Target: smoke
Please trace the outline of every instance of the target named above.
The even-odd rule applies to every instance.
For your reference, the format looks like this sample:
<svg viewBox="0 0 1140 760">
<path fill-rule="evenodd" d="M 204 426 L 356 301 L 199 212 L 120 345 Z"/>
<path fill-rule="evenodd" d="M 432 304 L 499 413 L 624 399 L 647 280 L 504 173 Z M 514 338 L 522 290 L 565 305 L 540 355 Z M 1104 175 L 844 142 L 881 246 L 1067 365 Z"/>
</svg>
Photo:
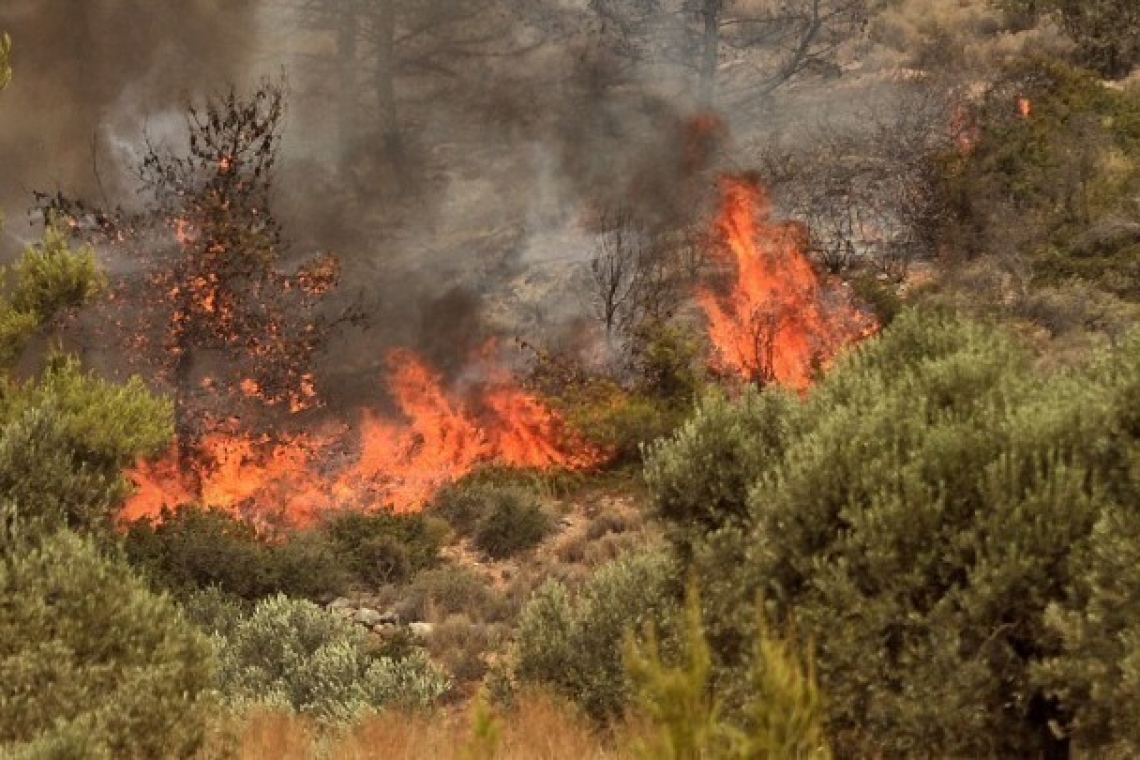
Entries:
<svg viewBox="0 0 1140 760">
<path fill-rule="evenodd" d="M 733 133 L 738 147 L 777 124 L 793 134 L 807 109 L 790 99 L 756 117 L 768 101 L 721 114 L 726 129 L 695 132 L 689 73 L 630 60 L 580 0 L 389 0 L 358 4 L 334 0 L 3 0 L 0 25 L 15 41 L 15 82 L 0 98 L 0 206 L 8 212 L 7 233 L 24 240 L 36 233 L 23 219 L 33 190 L 64 191 L 104 206 L 138 203 L 132 172 L 148 140 L 183 145 L 185 106 L 235 85 L 240 91 L 263 78 L 285 76 L 290 98 L 274 202 L 297 259 L 329 250 L 345 263 L 341 301 L 364 306 L 367 329 L 347 329 L 330 344 L 324 369 L 346 393 L 356 394 L 377 376 L 387 347 L 411 345 L 451 371 L 447 358 L 465 355 L 486 333 L 515 334 L 573 324 L 582 309 L 571 287 L 574 271 L 594 253 L 592 221 L 600 210 L 619 205 L 650 228 L 699 224 L 709 211 L 713 173 L 728 161 L 722 135 Z M 402 33 L 386 58 L 379 47 L 380 15 L 357 18 L 350 46 L 344 47 L 343 10 L 390 8 Z M 390 101 L 383 101 L 385 66 L 392 75 Z M 14 246 L 10 238 L 0 248 L 10 255 Z"/>
<path fill-rule="evenodd" d="M 131 153 L 140 147 L 144 128 L 165 132 L 174 113 L 189 96 L 241 80 L 247 71 L 256 3 L 251 0 L 181 0 L 172 3 L 149 0 L 6 0 L 0 8 L 0 28 L 12 35 L 15 76 L 0 105 L 0 162 L 5 180 L 0 187 L 0 202 L 7 211 L 13 234 L 22 235 L 17 216 L 30 205 L 30 191 L 60 188 L 91 198 L 129 199 Z"/>
</svg>

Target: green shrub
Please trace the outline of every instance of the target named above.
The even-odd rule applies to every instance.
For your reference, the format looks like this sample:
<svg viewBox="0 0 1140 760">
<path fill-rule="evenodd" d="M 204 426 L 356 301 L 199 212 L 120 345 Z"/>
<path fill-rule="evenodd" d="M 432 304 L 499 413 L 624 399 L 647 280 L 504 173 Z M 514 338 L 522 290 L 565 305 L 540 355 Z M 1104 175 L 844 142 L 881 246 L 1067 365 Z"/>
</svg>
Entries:
<svg viewBox="0 0 1140 760">
<path fill-rule="evenodd" d="M 509 605 L 486 581 L 468 570 L 452 565 L 422 572 L 401 593 L 401 599 L 396 609 L 402 618 L 409 620 L 425 620 L 430 617 L 463 614 L 478 622 L 498 622 L 507 619 L 510 614 Z"/>
<path fill-rule="evenodd" d="M 903 301 L 899 294 L 896 286 L 889 282 L 884 282 L 872 275 L 864 275 L 851 280 L 851 287 L 859 302 L 867 304 L 870 308 L 880 326 L 887 326 L 899 313 L 903 307 Z"/>
<path fill-rule="evenodd" d="M 1089 370 L 1037 375 L 1030 357 L 1007 336 L 991 328 L 940 315 L 908 312 L 836 367 L 803 401 L 790 400 L 772 390 L 731 403 L 716 399 L 670 441 L 656 448 L 646 467 L 657 508 L 687 540 L 677 546 L 700 586 L 721 688 L 739 715 L 750 689 L 744 679 L 756 631 L 752 605 L 759 596 L 778 625 L 790 619 L 817 646 L 819 683 L 828 695 L 828 727 L 842 754 L 906 755 L 915 751 L 940 756 L 1025 756 L 1057 751 L 1074 736 L 1094 755 L 1119 736 L 1081 728 L 1115 714 L 1121 726 L 1128 720 L 1129 638 L 1140 607 L 1111 602 L 1120 614 L 1106 617 L 1107 600 L 1122 598 L 1115 579 L 1138 533 L 1110 528 L 1112 516 L 1140 497 L 1140 425 L 1134 424 L 1140 393 L 1140 339 L 1134 336 Z"/>
<path fill-rule="evenodd" d="M 552 519 L 529 493 L 512 489 L 496 491 L 489 512 L 480 520 L 473 538 L 475 546 L 493 559 L 503 559 L 535 546 L 543 540 L 552 528 Z"/>
<path fill-rule="evenodd" d="M 1140 95 L 1108 88 L 1092 74 L 1050 60 L 1028 59 L 1007 67 L 976 115 L 980 130 L 973 149 L 943 157 L 942 189 L 949 212 L 941 241 L 948 250 L 998 258 L 1020 288 L 1028 284 L 1060 285 L 1077 277 L 1128 301 L 1140 299 L 1140 248 L 1134 223 L 1136 194 L 1140 189 Z M 1022 97 L 1032 103 L 1032 114 L 1024 119 L 1013 105 Z"/>
<path fill-rule="evenodd" d="M 491 508 L 495 486 L 470 478 L 446 486 L 438 493 L 425 511 L 446 521 L 457 534 L 468 537 L 473 536 L 480 522 L 487 514 Z"/>
<path fill-rule="evenodd" d="M 759 758 L 767 760 L 790 758 L 831 758 L 831 753 L 823 729 L 823 703 L 810 663 L 803 664 L 788 641 L 772 636 L 763 625 L 759 626 L 751 670 L 746 726 L 743 730 L 725 721 L 720 700 L 712 687 L 712 654 L 701 620 L 700 604 L 696 591 L 691 589 L 681 616 L 676 664 L 672 664 L 663 655 L 655 630 L 644 631 L 640 641 L 632 630 L 627 632 L 625 642 L 625 667 L 635 689 L 637 706 L 651 727 L 647 740 L 637 745 L 638 755 L 648 758 Z"/>
<path fill-rule="evenodd" d="M 213 677 L 213 656 L 207 640 L 183 620 L 170 600 L 152 594 L 127 566 L 101 556 L 92 544 L 64 531 L 44 538 L 42 544 L 5 545 L 0 560 L 0 728 L 0 754 L 35 757 L 167 757 L 188 755 L 199 745 L 211 707 L 209 695 Z"/>
<path fill-rule="evenodd" d="M 172 435 L 170 403 L 151 395 L 137 379 L 121 386 L 107 383 L 84 373 L 72 359 L 54 358 L 40 379 L 19 386 L 0 379 L 0 496 L 20 504 L 23 517 L 42 519 L 51 530 L 64 526 L 105 535 L 129 486 L 121 471 L 137 457 L 165 445 Z"/>
<path fill-rule="evenodd" d="M 319 527 L 331 543 L 336 554 L 361 582 L 371 585 L 405 582 L 417 572 L 437 565 L 446 528 L 437 521 L 422 513 L 398 514 L 385 511 L 372 512 L 345 512 L 330 517 Z"/>
<path fill-rule="evenodd" d="M 620 559 L 598 570 L 585 584 L 575 599 L 557 579 L 549 581 L 536 591 L 520 613 L 517 630 L 514 673 L 518 680 L 547 686 L 576 703 L 591 717 L 601 720 L 618 716 L 626 706 L 630 695 L 630 685 L 622 663 L 622 644 L 624 633 L 630 629 L 639 630 L 650 624 L 660 631 L 664 631 L 674 605 L 669 590 L 672 565 L 664 555 L 650 553 Z"/>
<path fill-rule="evenodd" d="M 670 528 L 675 545 L 680 548 L 705 532 L 748 517 L 747 491 L 756 476 L 777 457 L 798 426 L 797 418 L 799 402 L 792 396 L 773 389 L 763 395 L 750 391 L 735 402 L 714 393 L 701 401 L 695 416 L 683 425 L 673 436 L 648 447 L 645 472 L 656 512 Z"/>
<path fill-rule="evenodd" d="M 641 462 L 641 447 L 670 434 L 683 420 L 689 407 L 672 405 L 645 395 L 628 393 L 616 388 L 603 399 L 587 401 L 571 410 L 569 419 L 585 438 L 608 455 L 611 468 Z"/>
<path fill-rule="evenodd" d="M 353 720 L 364 712 L 389 706 L 426 707 L 447 691 L 449 685 L 419 651 L 399 660 L 371 655 L 364 633 L 358 626 L 309 602 L 278 595 L 261 601 L 229 630 L 215 634 L 220 662 L 220 686 L 227 703 L 240 706 L 264 703 L 289 708 L 326 720 L 341 722 Z"/>
<path fill-rule="evenodd" d="M 705 383 L 703 349 L 700 341 L 692 329 L 687 330 L 676 324 L 649 323 L 640 327 L 634 340 L 632 349 L 638 377 L 638 387 L 643 394 L 677 408 L 688 408 L 700 393 Z"/>
<path fill-rule="evenodd" d="M 330 598 L 344 593 L 352 577 L 337 552 L 319 533 L 309 532 L 292 533 L 273 543 L 263 540 L 251 524 L 224 510 L 183 506 L 174 511 L 164 510 L 159 520 L 141 519 L 128 525 L 124 545 L 127 558 L 159 587 L 184 595 L 197 589 L 215 587 L 228 594 L 250 601 L 278 593 L 317 599 Z"/>
</svg>

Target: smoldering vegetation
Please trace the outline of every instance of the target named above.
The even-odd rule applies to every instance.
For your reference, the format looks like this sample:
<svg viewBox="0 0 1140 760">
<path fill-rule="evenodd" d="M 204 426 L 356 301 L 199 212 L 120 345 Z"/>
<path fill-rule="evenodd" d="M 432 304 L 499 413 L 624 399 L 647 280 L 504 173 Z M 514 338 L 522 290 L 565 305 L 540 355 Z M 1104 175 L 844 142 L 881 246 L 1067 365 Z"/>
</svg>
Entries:
<svg viewBox="0 0 1140 760">
<path fill-rule="evenodd" d="M 876 141 L 868 108 L 892 115 L 910 108 L 891 72 L 929 60 L 940 36 L 929 29 L 967 24 L 972 39 L 1000 30 L 992 13 L 925 15 L 900 8 L 868 25 L 868 7 L 857 0 L 826 0 L 836 22 L 811 39 L 794 14 L 813 3 L 783 3 L 791 21 L 773 22 L 765 2 L 724 3 L 720 47 L 708 58 L 700 13 L 650 16 L 639 3 L 499 0 L 352 0 L 259 0 L 144 3 L 139 0 L 11 0 L 0 13 L 0 25 L 16 40 L 16 78 L 0 114 L 1 205 L 9 212 L 2 249 L 9 255 L 36 232 L 43 218 L 28 212 L 32 191 L 62 191 L 101 207 L 141 206 L 136 167 L 149 144 L 182 146 L 186 107 L 228 87 L 249 88 L 269 78 L 289 92 L 282 153 L 272 193 L 289 244 L 285 259 L 332 251 L 343 263 L 342 285 L 332 307 L 354 304 L 368 315 L 361 325 L 331 336 L 325 373 L 351 397 L 365 392 L 376 376 L 386 346 L 410 344 L 447 371 L 489 334 L 557 340 L 590 316 L 579 283 L 608 217 L 623 216 L 656 235 L 705 224 L 719 169 L 771 168 L 773 145 L 787 157 L 823 155 L 822 143 Z M 112 271 L 131 268 L 112 246 L 99 251 Z M 802 198 L 775 190 L 789 212 L 803 211 Z M 716 112 L 715 127 L 693 128 L 708 109 Z M 788 41 L 803 42 L 800 59 L 787 58 Z"/>
</svg>

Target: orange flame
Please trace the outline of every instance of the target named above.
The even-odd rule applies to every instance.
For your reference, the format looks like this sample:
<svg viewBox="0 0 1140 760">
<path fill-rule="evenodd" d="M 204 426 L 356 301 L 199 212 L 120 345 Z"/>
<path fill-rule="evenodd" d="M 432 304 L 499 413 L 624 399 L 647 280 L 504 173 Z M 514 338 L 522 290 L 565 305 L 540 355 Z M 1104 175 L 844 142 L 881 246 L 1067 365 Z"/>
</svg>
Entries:
<svg viewBox="0 0 1140 760">
<path fill-rule="evenodd" d="M 697 295 L 708 320 L 709 336 L 716 354 L 715 364 L 751 382 L 765 383 L 774 381 L 800 390 L 810 384 L 814 371 L 827 363 L 842 347 L 876 330 L 875 322 L 855 308 L 841 290 L 822 284 L 801 248 L 803 229 L 795 223 L 772 221 L 770 203 L 764 191 L 754 181 L 732 176 L 722 182 L 722 208 L 716 225 L 724 244 L 716 249 L 720 263 L 734 269 L 734 279 L 727 293 L 719 294 L 705 287 Z"/>
<path fill-rule="evenodd" d="M 1017 107 L 1019 115 L 1023 118 L 1030 118 L 1032 111 L 1032 105 L 1030 99 L 1024 96 L 1019 95 L 1017 99 Z"/>
<path fill-rule="evenodd" d="M 212 433 L 202 441 L 192 474 L 179 469 L 176 450 L 157 462 L 140 462 L 130 473 L 139 488 L 120 514 L 125 520 L 159 516 L 163 507 L 200 502 L 254 517 L 281 514 L 291 524 L 306 524 L 324 511 L 343 508 L 386 508 L 398 512 L 419 511 L 443 485 L 457 480 L 484 463 L 529 468 L 584 468 L 601 462 L 601 455 L 572 434 L 558 415 L 520 387 L 498 365 L 474 366 L 485 377 L 463 396 L 448 391 L 440 375 L 410 350 L 395 350 L 389 353 L 387 385 L 402 419 L 363 411 L 359 426 L 359 455 L 349 466 L 332 467 L 336 439 L 302 436 L 271 441 L 242 434 Z"/>
</svg>

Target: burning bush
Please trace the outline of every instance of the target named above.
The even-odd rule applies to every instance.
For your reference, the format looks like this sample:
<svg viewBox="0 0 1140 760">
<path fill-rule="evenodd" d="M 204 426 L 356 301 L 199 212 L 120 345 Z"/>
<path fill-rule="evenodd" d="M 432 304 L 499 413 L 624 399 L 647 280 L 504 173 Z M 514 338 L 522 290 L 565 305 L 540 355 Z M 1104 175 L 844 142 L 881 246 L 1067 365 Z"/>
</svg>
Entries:
<svg viewBox="0 0 1140 760">
<path fill-rule="evenodd" d="M 842 348 L 875 331 L 875 323 L 853 305 L 844 290 L 819 278 L 804 252 L 804 231 L 793 223 L 772 221 L 768 197 L 752 177 L 727 177 L 722 180 L 722 208 L 716 224 L 722 243 L 713 250 L 729 284 L 722 289 L 704 288 L 697 295 L 707 318 L 717 367 L 758 386 L 774 382 L 797 388 L 805 388 L 821 367 L 826 365 Z"/>
</svg>

